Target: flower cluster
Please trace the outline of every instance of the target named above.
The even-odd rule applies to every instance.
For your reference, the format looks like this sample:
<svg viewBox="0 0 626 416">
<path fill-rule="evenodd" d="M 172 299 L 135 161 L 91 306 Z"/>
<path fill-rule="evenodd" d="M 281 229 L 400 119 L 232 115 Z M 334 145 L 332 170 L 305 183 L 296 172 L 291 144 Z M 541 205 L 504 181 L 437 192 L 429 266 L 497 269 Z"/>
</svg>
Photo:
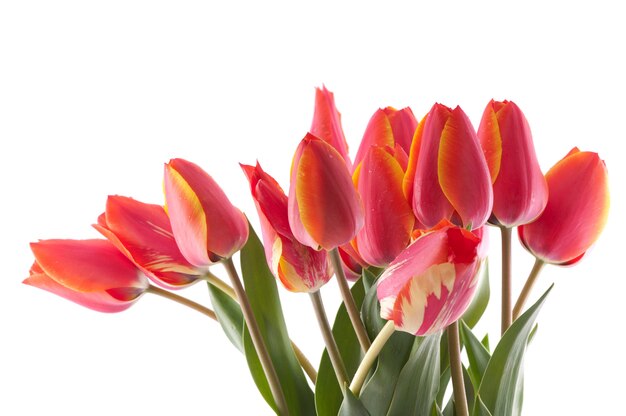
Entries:
<svg viewBox="0 0 626 416">
<path fill-rule="evenodd" d="M 509 294 L 502 290 L 503 337 L 514 343 L 526 342 L 528 321 L 531 326 L 542 299 L 516 322 L 543 264 L 570 265 L 579 261 L 598 238 L 607 220 L 609 201 L 607 169 L 597 154 L 573 149 L 544 175 L 536 158 L 530 126 L 520 108 L 512 101 L 488 102 L 477 130 L 460 107 L 452 108 L 436 103 L 419 122 L 409 107 L 399 110 L 389 107 L 375 111 L 368 123 L 355 156 L 351 160 L 333 94 L 324 87 L 317 89 L 312 127 L 294 150 L 288 193 L 259 165 L 241 165 L 259 216 L 266 267 L 288 291 L 309 293 L 329 354 L 320 366 L 319 376 L 331 370 L 337 386 L 316 388 L 317 414 L 336 414 L 339 404 L 347 415 L 362 409 L 374 414 L 384 405 L 385 414 L 394 414 L 394 403 L 402 398 L 403 370 L 421 357 L 425 367 L 439 346 L 438 337 L 446 329 L 450 353 L 448 375 L 454 386 L 454 414 L 517 414 L 492 397 L 485 384 L 502 363 L 463 369 L 460 354 L 459 330 L 471 364 L 479 352 L 488 363 L 497 356 L 475 346 L 469 314 L 479 320 L 487 301 L 478 294 L 488 252 L 488 224 L 502 230 L 503 247 L 510 249 L 511 228 L 517 227 L 521 243 L 538 260 L 514 309 Z M 252 300 L 257 295 L 248 288 L 249 273 L 262 273 L 242 267 L 245 290 L 231 257 L 257 241 L 243 213 L 231 203 L 222 189 L 200 166 L 182 159 L 173 159 L 164 166 L 164 204 L 148 204 L 123 196 L 108 196 L 105 209 L 93 226 L 105 239 L 77 240 L 44 240 L 30 244 L 35 261 L 25 282 L 100 312 L 117 312 L 127 309 L 145 293 L 153 293 L 189 305 L 193 303 L 174 293 L 201 280 L 231 299 L 239 316 L 228 315 L 219 304 L 221 298 L 212 296 L 215 312 L 196 303 L 194 307 L 223 322 L 238 322 L 238 337 L 248 330 L 271 392 L 268 402 L 278 414 L 311 414 L 310 400 L 306 385 L 295 395 L 285 393 L 300 369 L 287 375 L 276 361 L 276 345 L 266 331 L 272 322 L 256 325 L 261 313 Z M 344 313 L 355 341 L 336 340 L 337 325 L 331 330 L 322 305 L 320 290 L 335 274 L 344 299 Z M 394 368 L 382 395 L 375 404 L 369 403 L 364 382 L 379 383 L 368 371 L 376 360 L 379 368 Z M 426 415 L 444 408 L 443 398 L 422 385 L 419 396 Z M 381 352 L 389 339 L 396 340 L 394 348 L 407 350 L 403 365 L 387 364 Z M 346 368 L 347 341 L 355 345 L 354 355 L 365 354 L 358 369 Z M 300 365 L 315 384 L 317 373 L 293 344 Z M 473 409 L 468 409 L 462 371 L 471 377 Z M 510 255 L 503 255 L 503 289 L 510 286 Z M 212 271 L 214 265 L 223 264 L 233 286 L 220 280 Z M 336 408 L 319 403 L 330 398 L 332 388 L 342 390 Z M 413 334 L 420 343 L 403 345 L 395 330 Z M 445 390 L 445 371 L 436 360 L 436 378 Z M 495 395 L 518 395 L 505 389 Z M 356 281 L 351 292 L 348 280 Z"/>
</svg>

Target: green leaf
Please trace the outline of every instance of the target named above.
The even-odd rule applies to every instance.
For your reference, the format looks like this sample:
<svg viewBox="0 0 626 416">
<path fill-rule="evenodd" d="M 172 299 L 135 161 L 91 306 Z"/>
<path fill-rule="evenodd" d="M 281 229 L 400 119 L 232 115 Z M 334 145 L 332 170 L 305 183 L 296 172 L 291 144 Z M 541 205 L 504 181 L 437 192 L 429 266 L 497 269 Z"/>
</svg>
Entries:
<svg viewBox="0 0 626 416">
<path fill-rule="evenodd" d="M 434 403 L 433 406 L 432 413 L 431 411 L 431 416 L 444 416 L 443 412 L 442 412 L 437 403 Z"/>
<path fill-rule="evenodd" d="M 377 335 L 386 323 L 386 321 L 380 317 L 380 309 L 375 282 L 377 277 L 368 270 L 364 269 L 362 274 L 363 284 L 366 289 L 366 293 L 361 308 L 361 316 L 368 335 L 371 340 L 375 339 Z"/>
<path fill-rule="evenodd" d="M 212 305 L 218 320 L 226 335 L 233 345 L 243 353 L 244 351 L 243 341 L 244 321 L 240 306 L 237 302 L 218 288 L 207 282 Z"/>
<path fill-rule="evenodd" d="M 315 393 L 315 406 L 318 416 L 336 416 L 341 406 L 343 399 L 343 395 L 336 379 L 335 373 L 326 351 L 324 351 L 319 367 Z M 362 358 L 362 351 L 343 302 L 338 311 L 334 322 L 332 331 L 341 355 L 344 361 L 349 378 L 352 379 Z M 358 308 L 362 306 L 364 295 L 363 276 L 351 287 L 351 292 Z"/>
<path fill-rule="evenodd" d="M 346 387 L 346 395 L 339 411 L 338 416 L 370 416 L 370 414 L 361 401 L 353 395 L 351 391 Z"/>
<path fill-rule="evenodd" d="M 492 416 L 492 414 L 482 401 L 481 397 L 479 395 L 476 399 L 474 409 L 472 413 L 472 416 Z"/>
<path fill-rule="evenodd" d="M 523 397 L 523 362 L 528 340 L 539 312 L 552 288 L 552 285 L 537 302 L 513 323 L 505 333 L 496 347 L 484 373 L 478 393 L 487 409 L 494 415 L 503 416 L 521 416 Z M 474 408 L 477 413 L 478 409 Z"/>
<path fill-rule="evenodd" d="M 481 343 L 472 332 L 470 328 L 462 321 L 460 321 L 459 330 L 463 344 L 464 343 L 470 366 L 468 372 L 474 389 L 478 389 L 480 385 L 482 378 L 491 357 L 488 350 Z"/>
<path fill-rule="evenodd" d="M 473 328 L 482 316 L 488 305 L 490 297 L 489 272 L 489 263 L 487 258 L 478 273 L 480 274 L 480 281 L 474 297 L 468 308 L 461 318 L 470 328 Z"/>
<path fill-rule="evenodd" d="M 489 336 L 490 335 L 486 334 L 481 341 L 481 344 L 488 350 L 486 351 L 490 351 L 490 347 Z"/>
<path fill-rule="evenodd" d="M 440 340 L 442 333 L 438 333 L 422 338 L 416 337 L 415 343 L 417 347 L 413 349 L 410 357 L 401 371 L 389 411 L 387 416 L 421 416 L 430 414 L 438 392 L 440 377 Z"/>
<path fill-rule="evenodd" d="M 371 414 L 376 415 L 386 414 L 391 403 L 399 375 L 408 359 L 416 336 L 396 330 L 391 336 L 380 352 L 374 372 L 363 388 L 360 399 Z M 375 338 L 387 321 L 380 318 L 380 308 L 376 291 L 376 286 L 372 285 L 366 295 L 362 305 L 361 314 L 370 338 Z"/>
<path fill-rule="evenodd" d="M 292 348 L 282 310 L 275 279 L 267 265 L 263 247 L 254 230 L 250 227 L 249 238 L 240 255 L 241 267 L 244 284 L 251 306 L 283 390 L 290 414 L 295 415 L 314 415 L 314 400 L 312 392 Z M 268 385 L 249 336 L 244 332 L 244 348 L 251 372 L 259 390 L 263 392 Z M 266 401 L 273 407 L 273 400 L 269 400 L 265 394 Z"/>
<path fill-rule="evenodd" d="M 443 401 L 449 382 L 450 384 L 451 376 L 449 364 L 441 373 L 440 378 L 440 382 L 436 402 L 438 406 L 443 407 Z"/>
</svg>

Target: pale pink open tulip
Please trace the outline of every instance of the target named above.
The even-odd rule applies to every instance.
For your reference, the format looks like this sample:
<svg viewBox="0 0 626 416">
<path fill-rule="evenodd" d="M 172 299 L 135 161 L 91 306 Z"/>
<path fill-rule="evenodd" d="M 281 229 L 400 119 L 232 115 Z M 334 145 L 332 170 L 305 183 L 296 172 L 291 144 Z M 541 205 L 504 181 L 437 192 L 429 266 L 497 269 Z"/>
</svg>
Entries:
<svg viewBox="0 0 626 416">
<path fill-rule="evenodd" d="M 244 246 L 248 237 L 248 223 L 242 212 L 232 205 L 223 191 L 215 181 L 203 170 L 195 164 L 183 159 L 172 159 L 165 167 L 164 183 L 166 204 L 174 237 L 183 256 L 193 265 L 197 267 L 205 267 L 230 257 Z"/>
<path fill-rule="evenodd" d="M 444 221 L 436 229 L 426 232 L 402 252 L 390 265 L 379 278 L 377 293 L 380 302 L 382 319 L 393 321 L 396 329 L 420 336 L 428 335 L 441 330 L 457 320 L 466 310 L 474 295 L 478 279 L 477 273 L 486 254 L 482 239 L 483 229 L 478 229 L 473 233 Z"/>
<path fill-rule="evenodd" d="M 130 307 L 149 287 L 148 280 L 140 270 L 114 246 L 108 240 L 43 240 L 30 245 L 35 258 L 29 277 L 25 279 L 23 283 L 43 289 L 94 310 L 102 312 L 120 312 Z"/>
</svg>

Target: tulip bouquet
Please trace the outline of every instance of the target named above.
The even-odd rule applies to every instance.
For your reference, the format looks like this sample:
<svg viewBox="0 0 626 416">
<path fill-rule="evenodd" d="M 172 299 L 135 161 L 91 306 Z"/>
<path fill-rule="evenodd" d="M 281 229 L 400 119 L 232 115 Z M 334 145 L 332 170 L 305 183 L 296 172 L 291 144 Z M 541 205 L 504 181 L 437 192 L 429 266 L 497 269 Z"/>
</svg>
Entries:
<svg viewBox="0 0 626 416">
<path fill-rule="evenodd" d="M 149 293 L 181 303 L 219 322 L 228 340 L 244 355 L 255 383 L 270 408 L 280 415 L 521 415 L 524 355 L 535 328 L 535 321 L 550 289 L 527 309 L 525 304 L 544 264 L 565 266 L 578 262 L 597 239 L 606 222 L 609 203 L 606 166 L 597 154 L 573 149 L 544 175 L 537 161 L 528 122 L 515 102 L 489 102 L 476 131 L 460 107 L 452 109 L 438 103 L 418 122 L 410 109 L 379 108 L 369 121 L 355 158 L 351 160 L 332 92 L 317 88 L 313 124 L 295 150 L 288 193 L 259 165 L 241 165 L 261 223 L 261 240 L 215 181 L 198 164 L 173 158 L 164 168 L 165 204 L 147 204 L 128 197 L 109 196 L 95 227 L 105 238 L 88 240 L 42 240 L 31 245 L 35 261 L 25 282 L 97 311 L 121 312 Z M 289 292 L 308 294 L 326 347 L 318 367 L 313 366 L 289 337 L 277 289 L 276 278 Z M 489 303 L 488 228 L 499 228 L 502 238 L 501 336 L 496 345 L 473 331 Z M 515 226 L 522 244 L 537 260 L 515 305 L 511 291 L 511 234 Z M 331 327 L 319 291 L 335 275 L 343 301 Z M 211 308 L 177 294 L 180 290 L 201 281 L 207 282 Z"/>
</svg>

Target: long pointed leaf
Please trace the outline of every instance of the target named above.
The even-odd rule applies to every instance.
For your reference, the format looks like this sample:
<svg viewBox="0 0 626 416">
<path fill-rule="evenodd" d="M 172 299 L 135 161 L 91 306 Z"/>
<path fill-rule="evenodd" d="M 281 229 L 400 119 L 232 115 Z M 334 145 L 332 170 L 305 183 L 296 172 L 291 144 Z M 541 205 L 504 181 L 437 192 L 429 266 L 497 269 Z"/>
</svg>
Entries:
<svg viewBox="0 0 626 416">
<path fill-rule="evenodd" d="M 239 304 L 229 296 L 218 288 L 207 282 L 212 305 L 218 320 L 228 338 L 233 344 L 237 348 L 243 353 L 244 351 L 243 341 L 244 321 L 243 315 Z"/>
<path fill-rule="evenodd" d="M 483 263 L 483 264 L 479 273 L 481 274 L 478 288 L 474 297 L 468 308 L 461 318 L 470 328 L 473 328 L 482 316 L 488 305 L 490 297 L 489 268 L 489 263 L 487 258 Z"/>
<path fill-rule="evenodd" d="M 363 404 L 359 399 L 355 397 L 349 389 L 346 389 L 346 395 L 342 405 L 339 411 L 338 416 L 371 416 L 371 415 Z"/>
<path fill-rule="evenodd" d="M 491 357 L 488 350 L 481 343 L 472 332 L 472 331 L 462 320 L 459 327 L 463 344 L 464 344 L 470 365 L 468 372 L 475 390 L 478 389 L 484 373 Z"/>
</svg>

